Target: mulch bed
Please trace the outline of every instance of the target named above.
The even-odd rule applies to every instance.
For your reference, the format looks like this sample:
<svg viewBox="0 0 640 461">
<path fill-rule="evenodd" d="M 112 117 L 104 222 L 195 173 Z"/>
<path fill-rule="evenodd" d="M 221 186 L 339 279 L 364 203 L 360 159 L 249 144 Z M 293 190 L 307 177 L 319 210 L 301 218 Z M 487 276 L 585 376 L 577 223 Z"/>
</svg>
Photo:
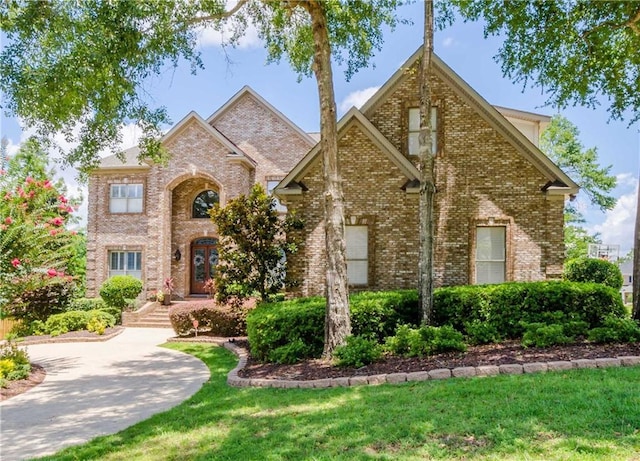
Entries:
<svg viewBox="0 0 640 461">
<path fill-rule="evenodd" d="M 41 366 L 36 364 L 31 364 L 31 372 L 28 378 L 20 380 L 8 381 L 7 383 L 7 387 L 0 388 L 0 402 L 14 396 L 22 393 L 41 383 L 45 379 L 46 373 L 45 369 Z"/>
<path fill-rule="evenodd" d="M 363 376 L 404 372 L 427 371 L 442 368 L 491 365 L 518 364 L 538 362 L 565 361 L 579 359 L 612 358 L 624 356 L 640 356 L 640 343 L 614 344 L 596 344 L 584 342 L 578 344 L 545 348 L 524 348 L 517 340 L 504 343 L 469 347 L 466 352 L 445 353 L 423 358 L 408 358 L 391 356 L 373 364 L 358 368 L 338 368 L 325 361 L 319 360 L 307 360 L 296 364 L 286 365 L 261 363 L 249 356 L 246 367 L 238 372 L 238 376 L 246 378 L 301 380 L 309 380 L 350 376 Z M 238 345 L 245 347 L 249 344 L 238 341 Z"/>
</svg>

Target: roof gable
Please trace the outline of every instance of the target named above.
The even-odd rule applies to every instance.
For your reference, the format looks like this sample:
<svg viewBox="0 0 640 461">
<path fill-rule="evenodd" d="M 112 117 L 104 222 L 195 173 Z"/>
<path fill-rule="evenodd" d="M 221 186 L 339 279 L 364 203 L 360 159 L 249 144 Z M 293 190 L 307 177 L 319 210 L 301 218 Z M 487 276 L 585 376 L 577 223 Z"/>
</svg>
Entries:
<svg viewBox="0 0 640 461">
<path fill-rule="evenodd" d="M 432 73 L 439 78 L 482 117 L 485 121 L 509 142 L 516 150 L 520 154 L 532 164 L 550 181 L 563 186 L 546 189 L 547 193 L 554 194 L 574 194 L 578 192 L 579 186 L 570 178 L 500 113 L 496 108 L 491 105 L 434 53 L 432 60 Z M 373 113 L 393 92 L 396 88 L 408 75 L 407 70 L 416 64 L 423 54 L 421 46 L 360 109 L 364 115 L 370 117 Z"/>
<path fill-rule="evenodd" d="M 216 121 L 224 114 L 231 110 L 240 100 L 248 96 L 252 97 L 255 100 L 278 118 L 295 132 L 305 141 L 311 146 L 315 145 L 316 141 L 307 133 L 305 132 L 266 100 L 249 86 L 244 86 L 222 106 L 207 118 L 206 122 L 211 125 L 215 126 Z"/>
<path fill-rule="evenodd" d="M 409 181 L 417 180 L 421 176 L 416 167 L 393 146 L 361 112 L 353 106 L 341 119 L 338 123 L 338 140 L 340 140 L 353 125 L 358 125 L 366 136 L 399 168 Z M 276 189 L 278 193 L 287 193 L 286 188 L 293 185 L 303 177 L 319 156 L 321 152 L 321 143 L 317 143 L 307 154 L 291 171 L 280 183 Z"/>
</svg>

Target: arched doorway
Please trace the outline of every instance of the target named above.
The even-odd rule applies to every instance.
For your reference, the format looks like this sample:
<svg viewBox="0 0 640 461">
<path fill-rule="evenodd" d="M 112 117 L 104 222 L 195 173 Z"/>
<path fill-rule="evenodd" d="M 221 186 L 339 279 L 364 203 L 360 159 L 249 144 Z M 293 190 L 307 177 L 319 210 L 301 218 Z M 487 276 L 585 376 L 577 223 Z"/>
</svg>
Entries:
<svg viewBox="0 0 640 461">
<path fill-rule="evenodd" d="M 217 248 L 218 240 L 214 238 L 200 238 L 193 241 L 191 245 L 191 285 L 190 289 L 192 294 L 207 294 L 204 285 L 207 280 L 214 277 L 215 267 L 218 262 L 218 252 Z"/>
</svg>

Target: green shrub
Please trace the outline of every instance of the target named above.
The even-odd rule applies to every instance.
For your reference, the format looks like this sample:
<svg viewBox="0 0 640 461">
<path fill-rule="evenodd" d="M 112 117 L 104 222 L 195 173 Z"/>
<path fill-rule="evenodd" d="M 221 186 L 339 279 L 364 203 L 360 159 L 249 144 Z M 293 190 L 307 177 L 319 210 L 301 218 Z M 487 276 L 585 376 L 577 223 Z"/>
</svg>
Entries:
<svg viewBox="0 0 640 461">
<path fill-rule="evenodd" d="M 576 338 L 566 335 L 562 324 L 557 324 L 531 323 L 524 326 L 525 330 L 522 340 L 522 345 L 525 347 L 529 347 L 533 346 L 542 348 L 557 345 L 569 344 L 574 342 Z"/>
<path fill-rule="evenodd" d="M 622 318 L 610 316 L 605 319 L 603 326 L 595 328 L 589 331 L 588 336 L 588 340 L 598 343 L 627 342 L 640 342 L 640 326 L 636 321 L 629 318 Z"/>
<path fill-rule="evenodd" d="M 72 301 L 69 307 L 69 310 L 81 311 L 98 310 L 107 312 L 113 316 L 117 324 L 121 323 L 122 309 L 118 307 L 110 306 L 101 298 L 77 298 Z"/>
<path fill-rule="evenodd" d="M 606 260 L 591 258 L 578 258 L 569 261 L 565 264 L 563 276 L 565 280 L 577 282 L 588 282 L 604 284 L 619 291 L 623 284 L 623 277 L 620 270 L 617 265 Z"/>
<path fill-rule="evenodd" d="M 487 322 L 482 322 L 478 320 L 473 320 L 475 321 L 465 323 L 464 326 L 467 342 L 474 345 L 478 345 L 494 343 L 498 343 L 504 339 L 497 329 L 496 326 Z"/>
<path fill-rule="evenodd" d="M 247 329 L 252 355 L 260 360 L 282 362 L 283 355 L 293 362 L 311 357 L 319 357 L 323 350 L 324 334 L 325 300 L 319 297 L 297 299 L 261 305 L 250 314 L 247 320 Z M 353 336 L 362 336 L 380 342 L 386 337 L 393 334 L 398 324 L 409 323 L 417 325 L 420 318 L 417 294 L 413 289 L 382 292 L 361 292 L 350 297 L 350 307 Z M 306 346 L 285 347 L 299 340 Z M 300 354 L 296 360 L 292 359 L 294 352 Z M 283 347 L 280 353 L 273 352 Z"/>
<path fill-rule="evenodd" d="M 100 289 L 100 295 L 105 302 L 110 306 L 119 308 L 121 310 L 127 306 L 127 299 L 135 299 L 141 292 L 143 287 L 142 282 L 134 277 L 126 275 L 117 275 L 106 280 L 102 285 Z"/>
<path fill-rule="evenodd" d="M 346 344 L 336 348 L 334 355 L 336 361 L 336 365 L 340 367 L 354 367 L 359 368 L 374 362 L 380 358 L 382 354 L 382 349 L 376 340 L 361 336 L 350 336 L 346 338 Z"/>
<path fill-rule="evenodd" d="M 236 306 L 231 304 L 227 305 L 221 305 L 212 300 L 205 300 L 207 301 L 192 302 L 176 306 L 170 308 L 169 315 L 172 326 L 177 335 L 182 336 L 192 334 L 195 330 L 193 323 L 194 319 L 198 321 L 198 331 L 207 331 L 216 336 L 228 337 L 239 336 L 244 336 L 246 333 L 246 319 L 247 313 L 250 308 L 250 304 Z"/>
<path fill-rule="evenodd" d="M 287 357 L 286 363 L 292 363 L 310 357 L 318 357 L 322 354 L 324 337 L 325 303 L 324 298 L 316 297 L 310 297 L 260 305 L 247 315 L 247 334 L 249 341 L 252 355 L 260 361 L 277 362 L 285 362 L 283 356 Z"/>
<path fill-rule="evenodd" d="M 452 327 L 446 325 L 441 327 L 425 326 L 415 329 L 405 325 L 399 326 L 394 337 L 387 338 L 386 342 L 386 346 L 389 351 L 397 355 L 422 357 L 445 352 L 456 351 L 466 351 L 463 335 Z"/>
<path fill-rule="evenodd" d="M 570 282 L 521 282 L 492 285 L 449 287 L 437 289 L 434 293 L 434 318 L 436 326 L 448 324 L 470 336 L 474 334 L 466 329 L 467 325 L 486 324 L 497 331 L 506 338 L 512 339 L 521 338 L 524 331 L 522 323 L 563 323 L 571 321 L 586 322 L 590 329 L 601 325 L 607 315 L 624 316 L 625 312 L 620 295 L 616 290 L 601 284 Z"/>
<path fill-rule="evenodd" d="M 86 328 L 88 317 L 87 313 L 82 311 L 70 311 L 50 316 L 45 323 L 45 332 L 53 336 L 57 336 L 68 332 L 82 330 Z"/>
</svg>

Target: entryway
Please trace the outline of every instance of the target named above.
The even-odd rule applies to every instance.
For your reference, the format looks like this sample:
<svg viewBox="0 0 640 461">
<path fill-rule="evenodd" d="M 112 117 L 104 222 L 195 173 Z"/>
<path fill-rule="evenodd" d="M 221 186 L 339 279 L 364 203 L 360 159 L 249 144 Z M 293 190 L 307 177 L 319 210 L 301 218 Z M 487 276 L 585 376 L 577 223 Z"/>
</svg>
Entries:
<svg viewBox="0 0 640 461">
<path fill-rule="evenodd" d="M 208 294 L 204 286 L 206 281 L 214 276 L 216 266 L 218 262 L 218 249 L 217 251 L 218 240 L 214 238 L 200 238 L 193 241 L 191 245 L 191 277 L 190 290 L 191 294 Z"/>
</svg>

